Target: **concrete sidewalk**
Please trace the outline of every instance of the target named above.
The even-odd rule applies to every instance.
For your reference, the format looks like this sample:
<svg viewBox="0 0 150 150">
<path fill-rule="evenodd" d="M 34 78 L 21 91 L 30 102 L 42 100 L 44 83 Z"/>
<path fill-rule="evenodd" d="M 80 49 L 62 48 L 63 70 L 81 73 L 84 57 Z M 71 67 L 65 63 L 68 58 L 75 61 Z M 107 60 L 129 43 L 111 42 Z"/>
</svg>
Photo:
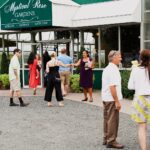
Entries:
<svg viewBox="0 0 150 150">
<path fill-rule="evenodd" d="M 94 91 L 93 94 L 93 101 L 92 103 L 88 102 L 83 102 L 91 105 L 93 105 L 102 107 L 102 105 L 101 95 L 100 91 Z M 127 114 L 131 114 L 132 108 L 131 110 L 132 101 L 130 100 L 125 99 L 121 101 L 122 105 L 121 113 L 122 112 Z M 70 93 L 65 97 L 63 98 L 65 99 L 75 101 L 81 102 L 81 101 L 84 97 L 83 98 L 83 93 Z M 30 89 L 22 89 L 22 95 L 25 96 L 33 96 L 33 91 Z M 35 95 L 35 97 L 42 96 L 43 96 L 43 100 L 44 99 L 45 89 L 43 88 L 41 88 L 37 90 L 37 95 Z M 0 96 L 9 96 L 9 90 L 0 90 Z"/>
</svg>

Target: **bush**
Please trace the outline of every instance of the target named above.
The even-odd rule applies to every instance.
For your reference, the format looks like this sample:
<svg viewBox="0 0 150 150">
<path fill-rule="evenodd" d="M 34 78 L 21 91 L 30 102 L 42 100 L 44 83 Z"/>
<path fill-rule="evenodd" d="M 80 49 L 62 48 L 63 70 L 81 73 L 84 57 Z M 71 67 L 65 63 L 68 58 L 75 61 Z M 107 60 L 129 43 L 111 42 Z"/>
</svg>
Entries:
<svg viewBox="0 0 150 150">
<path fill-rule="evenodd" d="M 1 74 L 5 74 L 6 73 L 7 75 L 9 66 L 9 61 L 5 52 L 3 52 L 1 58 Z"/>
<path fill-rule="evenodd" d="M 74 92 L 78 93 L 82 92 L 82 89 L 79 84 L 80 76 L 79 74 L 73 74 L 75 75 L 71 75 L 70 78 L 70 83 L 71 91 Z"/>
<path fill-rule="evenodd" d="M 10 83 L 9 82 L 9 78 L 8 74 L 3 74 L 1 75 L 0 76 L 1 88 L 4 89 L 9 89 Z"/>
<path fill-rule="evenodd" d="M 133 100 L 131 99 L 133 99 L 134 91 L 133 90 L 129 90 L 128 87 L 128 81 L 130 76 L 130 72 L 132 72 L 127 70 L 123 70 L 121 71 L 122 83 L 122 91 L 124 99 L 125 98 Z"/>
</svg>

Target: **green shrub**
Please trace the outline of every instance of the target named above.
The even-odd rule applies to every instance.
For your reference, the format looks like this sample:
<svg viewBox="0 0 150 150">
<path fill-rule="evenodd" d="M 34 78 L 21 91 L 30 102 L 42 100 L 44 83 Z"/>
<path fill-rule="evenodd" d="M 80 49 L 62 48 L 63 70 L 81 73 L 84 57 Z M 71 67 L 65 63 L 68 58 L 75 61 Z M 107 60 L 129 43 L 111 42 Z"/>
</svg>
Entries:
<svg viewBox="0 0 150 150">
<path fill-rule="evenodd" d="M 128 87 L 128 81 L 130 76 L 130 72 L 132 72 L 127 70 L 123 70 L 121 71 L 122 83 L 122 91 L 124 99 L 125 98 L 133 100 L 131 99 L 133 99 L 134 91 L 133 90 L 129 90 Z"/>
<path fill-rule="evenodd" d="M 0 81 L 2 84 L 2 88 L 4 89 L 8 89 L 10 85 L 9 81 L 9 77 L 8 74 L 3 74 L 1 75 L 0 76 Z"/>
<path fill-rule="evenodd" d="M 70 76 L 70 87 L 72 92 L 74 92 L 78 93 L 82 92 L 82 89 L 79 84 L 80 76 L 79 74 L 74 74 Z"/>
</svg>

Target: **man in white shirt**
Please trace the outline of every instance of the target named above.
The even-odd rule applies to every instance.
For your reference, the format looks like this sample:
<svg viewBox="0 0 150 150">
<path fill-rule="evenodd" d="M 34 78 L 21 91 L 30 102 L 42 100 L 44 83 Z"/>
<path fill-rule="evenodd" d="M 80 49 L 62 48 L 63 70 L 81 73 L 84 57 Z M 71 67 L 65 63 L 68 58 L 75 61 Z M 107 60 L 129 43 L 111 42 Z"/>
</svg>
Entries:
<svg viewBox="0 0 150 150">
<path fill-rule="evenodd" d="M 8 106 L 19 106 L 18 104 L 14 103 L 13 99 L 14 95 L 14 92 L 16 92 L 16 94 L 20 102 L 20 106 L 23 107 L 27 106 L 28 105 L 30 104 L 28 103 L 24 103 L 21 96 L 21 92 L 20 79 L 20 64 L 18 59 L 21 55 L 21 50 L 19 49 L 15 49 L 14 51 L 14 55 L 11 60 L 10 62 L 9 69 L 9 73 L 10 89 L 10 105 Z"/>
<path fill-rule="evenodd" d="M 103 145 L 106 145 L 108 149 L 109 148 L 113 148 L 122 149 L 125 147 L 117 142 L 116 140 L 118 131 L 119 121 L 119 111 L 121 108 L 120 100 L 122 99 L 121 84 L 121 78 L 118 66 L 122 60 L 120 52 L 112 50 L 109 54 L 108 57 L 109 62 L 108 66 L 104 69 L 102 77 L 102 97 L 104 109 L 104 138 Z"/>
</svg>

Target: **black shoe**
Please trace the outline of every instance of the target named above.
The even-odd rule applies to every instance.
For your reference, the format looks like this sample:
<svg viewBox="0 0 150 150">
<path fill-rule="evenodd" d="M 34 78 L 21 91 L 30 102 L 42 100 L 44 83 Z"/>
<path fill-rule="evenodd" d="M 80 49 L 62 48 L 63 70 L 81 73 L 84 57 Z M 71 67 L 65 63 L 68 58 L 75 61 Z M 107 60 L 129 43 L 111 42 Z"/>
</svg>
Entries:
<svg viewBox="0 0 150 150">
<path fill-rule="evenodd" d="M 19 104 L 14 103 L 10 103 L 9 106 L 19 106 Z"/>
<path fill-rule="evenodd" d="M 124 148 L 124 145 L 117 143 L 113 143 L 115 144 L 107 144 L 107 146 L 105 147 L 109 148 L 122 149 Z"/>
<path fill-rule="evenodd" d="M 81 101 L 87 101 L 89 99 L 87 98 L 86 98 Z"/>
<path fill-rule="evenodd" d="M 105 141 L 104 140 L 102 144 L 104 145 L 107 145 L 107 142 Z"/>
<path fill-rule="evenodd" d="M 21 102 L 20 107 L 25 107 L 29 105 L 31 103 L 22 103 Z"/>
</svg>

